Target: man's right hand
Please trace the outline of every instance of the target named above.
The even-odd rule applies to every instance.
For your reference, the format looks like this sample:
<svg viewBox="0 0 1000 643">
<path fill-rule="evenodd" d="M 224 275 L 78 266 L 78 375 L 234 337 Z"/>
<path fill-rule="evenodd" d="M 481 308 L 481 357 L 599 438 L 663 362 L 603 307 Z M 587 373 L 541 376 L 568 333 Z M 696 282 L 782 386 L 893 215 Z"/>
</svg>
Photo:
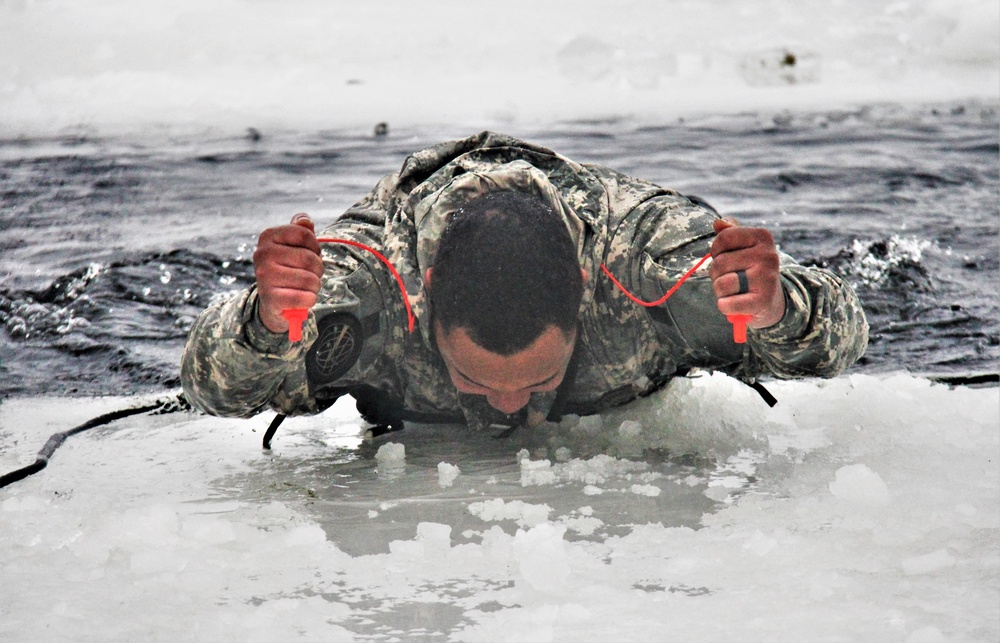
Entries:
<svg viewBox="0 0 1000 643">
<path fill-rule="evenodd" d="M 283 310 L 295 308 L 309 309 L 316 303 L 324 268 L 320 252 L 320 246 L 315 235 L 315 227 L 308 215 L 299 213 L 293 217 L 291 224 L 267 229 L 260 235 L 253 259 L 259 300 L 258 310 L 262 323 L 273 333 L 284 333 L 288 331 L 288 322 L 282 315 Z"/>
</svg>

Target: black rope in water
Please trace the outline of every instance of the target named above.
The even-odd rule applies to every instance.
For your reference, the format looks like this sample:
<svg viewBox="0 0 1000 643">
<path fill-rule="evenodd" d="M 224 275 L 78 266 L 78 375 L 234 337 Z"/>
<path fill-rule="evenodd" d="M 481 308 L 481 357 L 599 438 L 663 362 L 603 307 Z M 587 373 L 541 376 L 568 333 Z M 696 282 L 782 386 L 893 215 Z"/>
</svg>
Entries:
<svg viewBox="0 0 1000 643">
<path fill-rule="evenodd" d="M 282 414 L 278 414 L 273 419 L 265 433 L 262 444 L 264 450 L 271 450 L 271 441 L 277 429 L 284 420 L 286 416 Z"/>
<path fill-rule="evenodd" d="M 108 424 L 123 418 L 144 413 L 163 414 L 190 409 L 190 405 L 180 394 L 169 398 L 161 399 L 145 405 L 112 411 L 94 418 L 72 429 L 52 435 L 37 455 L 33 464 L 0 476 L 0 488 L 21 480 L 44 469 L 47 465 L 54 452 L 68 437 L 87 430 Z"/>
<path fill-rule="evenodd" d="M 776 398 L 760 382 L 754 381 L 754 382 L 747 384 L 757 392 L 769 407 L 774 407 L 778 402 Z"/>
</svg>

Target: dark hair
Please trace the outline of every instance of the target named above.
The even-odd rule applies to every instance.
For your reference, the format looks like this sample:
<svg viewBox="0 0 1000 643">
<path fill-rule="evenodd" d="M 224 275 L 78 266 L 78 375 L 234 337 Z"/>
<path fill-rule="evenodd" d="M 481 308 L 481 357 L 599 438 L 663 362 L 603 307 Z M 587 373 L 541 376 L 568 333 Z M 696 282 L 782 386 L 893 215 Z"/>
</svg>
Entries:
<svg viewBox="0 0 1000 643">
<path fill-rule="evenodd" d="M 575 329 L 583 288 L 582 274 L 575 247 L 565 223 L 547 202 L 536 196 L 514 191 L 492 191 L 471 201 L 452 215 L 441 237 L 434 262 L 430 291 L 430 303 L 434 318 L 446 332 L 462 327 L 477 345 L 491 352 L 507 356 L 527 348 L 552 324 L 568 334 Z"/>
</svg>

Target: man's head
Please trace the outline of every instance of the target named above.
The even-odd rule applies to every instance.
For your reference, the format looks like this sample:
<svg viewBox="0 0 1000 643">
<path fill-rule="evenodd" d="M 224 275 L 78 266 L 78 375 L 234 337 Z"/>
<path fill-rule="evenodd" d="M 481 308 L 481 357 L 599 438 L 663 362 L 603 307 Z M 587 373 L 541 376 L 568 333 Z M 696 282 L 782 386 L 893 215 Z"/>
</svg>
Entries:
<svg viewBox="0 0 1000 643">
<path fill-rule="evenodd" d="M 572 239 L 560 216 L 542 198 L 513 191 L 493 191 L 473 200 L 453 214 L 440 239 L 432 270 L 427 273 L 436 340 L 458 390 L 486 395 L 492 405 L 508 414 L 524 406 L 531 392 L 555 389 L 561 381 L 574 344 L 584 278 Z"/>
</svg>

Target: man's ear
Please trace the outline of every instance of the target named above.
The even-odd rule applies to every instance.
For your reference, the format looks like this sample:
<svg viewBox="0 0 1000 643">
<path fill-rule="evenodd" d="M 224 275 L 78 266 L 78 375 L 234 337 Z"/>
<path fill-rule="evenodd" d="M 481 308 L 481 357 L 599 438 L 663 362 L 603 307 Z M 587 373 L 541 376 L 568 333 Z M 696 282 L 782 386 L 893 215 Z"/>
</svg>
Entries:
<svg viewBox="0 0 1000 643">
<path fill-rule="evenodd" d="M 587 281 L 589 276 L 587 270 L 582 268 L 581 267 L 582 279 L 585 285 Z"/>
<path fill-rule="evenodd" d="M 432 278 L 432 274 L 433 268 L 429 268 L 425 271 L 424 278 L 424 287 L 429 289 L 431 284 Z"/>
</svg>

